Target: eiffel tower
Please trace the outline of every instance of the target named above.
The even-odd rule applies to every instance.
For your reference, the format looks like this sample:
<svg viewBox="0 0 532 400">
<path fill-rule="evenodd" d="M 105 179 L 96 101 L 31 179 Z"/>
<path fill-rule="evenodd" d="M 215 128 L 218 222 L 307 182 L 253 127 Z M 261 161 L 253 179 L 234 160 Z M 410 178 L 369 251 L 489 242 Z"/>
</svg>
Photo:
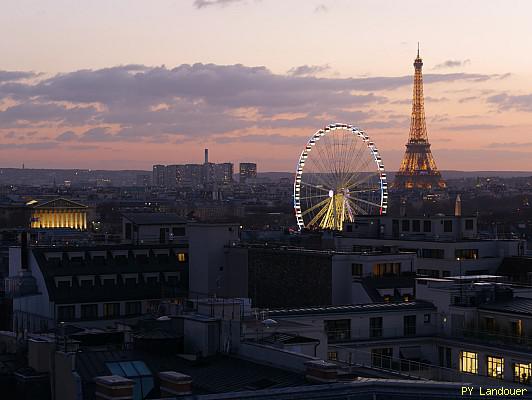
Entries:
<svg viewBox="0 0 532 400">
<path fill-rule="evenodd" d="M 415 68 L 412 109 L 409 139 L 406 145 L 406 150 L 399 170 L 395 176 L 393 187 L 399 189 L 442 189 L 446 187 L 446 183 L 442 179 L 441 174 L 437 169 L 436 164 L 430 149 L 427 132 L 424 107 L 423 84 L 422 69 L 423 63 L 419 53 L 419 43 L 418 48 L 417 56 L 413 64 Z"/>
</svg>

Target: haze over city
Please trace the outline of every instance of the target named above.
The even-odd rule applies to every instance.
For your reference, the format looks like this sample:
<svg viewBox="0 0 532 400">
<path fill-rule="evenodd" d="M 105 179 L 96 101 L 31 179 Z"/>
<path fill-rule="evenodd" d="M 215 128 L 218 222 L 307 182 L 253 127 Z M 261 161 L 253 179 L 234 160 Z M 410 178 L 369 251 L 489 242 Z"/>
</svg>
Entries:
<svg viewBox="0 0 532 400">
<path fill-rule="evenodd" d="M 154 162 L 163 164 L 201 162 L 203 146 L 211 148 L 211 159 L 216 162 L 257 161 L 261 171 L 293 171 L 302 148 L 314 131 L 331 122 L 352 123 L 367 131 L 378 146 L 387 170 L 397 171 L 407 139 L 411 108 L 413 64 L 418 41 L 424 63 L 425 103 L 428 133 L 440 170 L 532 170 L 531 148 L 532 104 L 532 59 L 527 41 L 532 35 L 532 27 L 528 21 L 532 6 L 527 1 L 513 1 L 510 8 L 502 1 L 393 2 L 233 0 L 130 1 L 107 2 L 31 1 L 7 1 L 0 16 L 0 54 L 0 155 L 3 167 L 54 168 L 149 169 Z"/>
</svg>

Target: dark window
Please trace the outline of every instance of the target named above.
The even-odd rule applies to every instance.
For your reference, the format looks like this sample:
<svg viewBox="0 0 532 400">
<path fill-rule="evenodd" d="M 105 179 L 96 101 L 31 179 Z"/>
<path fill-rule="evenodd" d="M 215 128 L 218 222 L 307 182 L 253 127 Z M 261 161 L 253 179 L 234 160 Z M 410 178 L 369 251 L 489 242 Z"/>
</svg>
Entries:
<svg viewBox="0 0 532 400">
<path fill-rule="evenodd" d="M 137 315 L 141 314 L 141 303 L 140 301 L 136 301 L 134 302 L 126 302 L 125 305 L 125 314 L 128 315 Z"/>
<path fill-rule="evenodd" d="M 84 319 L 97 319 L 98 317 L 98 305 L 96 304 L 85 304 L 81 305 L 81 318 Z"/>
<path fill-rule="evenodd" d="M 432 225 L 430 220 L 424 220 L 423 223 L 423 232 L 426 233 L 430 233 L 432 230 L 431 225 Z"/>
<path fill-rule="evenodd" d="M 346 230 L 347 232 L 351 232 L 353 231 L 352 226 L 353 225 L 350 224 L 346 225 Z"/>
<path fill-rule="evenodd" d="M 169 286 L 178 286 L 179 282 L 179 277 L 177 276 L 168 276 L 167 278 L 167 282 Z"/>
<path fill-rule="evenodd" d="M 407 232 L 410 231 L 410 220 L 402 220 L 402 221 L 401 227 L 403 232 Z"/>
<path fill-rule="evenodd" d="M 346 340 L 350 339 L 351 335 L 350 329 L 351 321 L 350 319 L 345 319 L 341 320 L 325 320 L 325 328 L 327 333 L 328 339 L 331 342 L 337 341 Z"/>
<path fill-rule="evenodd" d="M 103 256 L 93 256 L 92 259 L 92 263 L 98 265 L 105 265 L 105 257 Z"/>
<path fill-rule="evenodd" d="M 430 323 L 431 321 L 431 314 L 424 314 L 424 323 Z"/>
<path fill-rule="evenodd" d="M 93 280 L 91 279 L 84 279 L 80 281 L 80 286 L 83 288 L 89 288 L 93 287 Z"/>
<path fill-rule="evenodd" d="M 108 279 L 103 279 L 103 286 L 108 287 L 113 286 L 115 284 L 115 280 L 111 278 L 106 278 Z"/>
<path fill-rule="evenodd" d="M 137 279 L 133 277 L 129 277 L 124 279 L 124 283 L 126 287 L 132 287 L 136 285 L 137 281 Z"/>
<path fill-rule="evenodd" d="M 442 249 L 422 249 L 422 257 L 424 258 L 428 258 L 443 259 L 444 257 L 444 250 Z"/>
<path fill-rule="evenodd" d="M 131 239 L 132 237 L 132 227 L 131 223 L 126 223 L 125 226 L 125 238 L 127 239 Z"/>
<path fill-rule="evenodd" d="M 474 228 L 474 220 L 470 219 L 466 219 L 465 222 L 465 229 L 468 230 L 473 230 Z"/>
<path fill-rule="evenodd" d="M 383 331 L 383 318 L 381 317 L 372 317 L 371 319 L 370 317 L 369 330 L 369 336 L 373 338 L 378 337 L 382 337 Z"/>
<path fill-rule="evenodd" d="M 392 360 L 393 350 L 392 348 L 379 348 L 375 349 L 372 349 L 371 353 L 372 355 L 372 366 L 376 367 L 385 368 L 391 368 L 392 364 Z"/>
<path fill-rule="evenodd" d="M 445 348 L 441 346 L 438 346 L 438 364 L 440 367 L 444 367 L 445 365 Z"/>
<path fill-rule="evenodd" d="M 486 331 L 490 332 L 494 332 L 495 330 L 495 319 L 492 317 L 484 317 L 485 327 Z"/>
<path fill-rule="evenodd" d="M 446 348 L 446 367 L 448 368 L 452 368 L 452 349 L 450 348 Z"/>
<path fill-rule="evenodd" d="M 351 268 L 352 272 L 352 276 L 362 276 L 363 266 L 362 264 L 356 263 L 352 263 Z"/>
<path fill-rule="evenodd" d="M 73 305 L 69 306 L 58 306 L 58 320 L 61 321 L 69 321 L 74 320 L 75 316 L 75 307 L 76 306 Z"/>
<path fill-rule="evenodd" d="M 140 264 L 148 264 L 148 256 L 145 254 L 138 254 L 136 257 L 137 262 Z"/>
<path fill-rule="evenodd" d="M 150 276 L 152 277 L 147 277 L 146 279 L 146 283 L 150 285 L 156 285 L 158 280 L 158 278 L 154 276 Z"/>
<path fill-rule="evenodd" d="M 416 334 L 416 315 L 412 315 L 408 316 L 404 316 L 404 336 L 412 336 Z"/>
<path fill-rule="evenodd" d="M 453 221 L 451 220 L 444 220 L 443 222 L 444 228 L 444 232 L 449 233 L 453 231 Z"/>
<path fill-rule="evenodd" d="M 421 228 L 421 221 L 419 220 L 413 220 L 412 223 L 412 231 L 415 232 L 420 232 Z"/>
<path fill-rule="evenodd" d="M 57 287 L 60 288 L 70 288 L 71 286 L 71 282 L 69 281 L 58 281 L 57 283 Z"/>
<path fill-rule="evenodd" d="M 105 303 L 103 306 L 103 317 L 105 318 L 109 318 L 118 317 L 120 314 L 120 304 L 118 303 Z"/>
<path fill-rule="evenodd" d="M 185 228 L 183 227 L 174 227 L 173 226 L 172 231 L 173 236 L 185 236 Z"/>
</svg>

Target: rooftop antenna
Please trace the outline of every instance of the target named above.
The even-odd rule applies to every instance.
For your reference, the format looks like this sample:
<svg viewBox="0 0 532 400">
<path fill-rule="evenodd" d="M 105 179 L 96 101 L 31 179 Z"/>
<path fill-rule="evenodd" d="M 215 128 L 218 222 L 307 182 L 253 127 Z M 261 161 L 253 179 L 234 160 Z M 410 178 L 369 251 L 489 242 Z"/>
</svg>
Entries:
<svg viewBox="0 0 532 400">
<path fill-rule="evenodd" d="M 417 58 L 421 57 L 419 55 L 419 42 L 416 44 L 418 45 L 417 48 Z"/>
</svg>

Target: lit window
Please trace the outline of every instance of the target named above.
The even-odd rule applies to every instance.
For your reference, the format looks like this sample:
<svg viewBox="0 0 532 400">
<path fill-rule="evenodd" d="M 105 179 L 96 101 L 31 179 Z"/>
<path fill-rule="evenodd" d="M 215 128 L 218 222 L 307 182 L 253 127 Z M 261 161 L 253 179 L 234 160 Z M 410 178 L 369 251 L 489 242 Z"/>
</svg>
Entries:
<svg viewBox="0 0 532 400">
<path fill-rule="evenodd" d="M 488 376 L 499 379 L 503 379 L 504 365 L 504 360 L 502 357 L 498 357 L 488 356 L 487 359 L 487 370 Z"/>
<path fill-rule="evenodd" d="M 532 363 L 525 364 L 523 363 L 514 363 L 514 381 L 520 383 L 526 384 L 530 384 L 531 380 L 532 372 Z"/>
<path fill-rule="evenodd" d="M 186 257 L 185 253 L 178 253 L 177 256 L 179 262 L 184 262 L 186 261 Z"/>
<path fill-rule="evenodd" d="M 478 373 L 478 354 L 473 352 L 462 351 L 461 353 L 460 351 L 460 372 Z"/>
<path fill-rule="evenodd" d="M 337 361 L 338 357 L 338 355 L 337 351 L 329 351 L 328 354 L 328 360 L 333 361 Z"/>
</svg>

